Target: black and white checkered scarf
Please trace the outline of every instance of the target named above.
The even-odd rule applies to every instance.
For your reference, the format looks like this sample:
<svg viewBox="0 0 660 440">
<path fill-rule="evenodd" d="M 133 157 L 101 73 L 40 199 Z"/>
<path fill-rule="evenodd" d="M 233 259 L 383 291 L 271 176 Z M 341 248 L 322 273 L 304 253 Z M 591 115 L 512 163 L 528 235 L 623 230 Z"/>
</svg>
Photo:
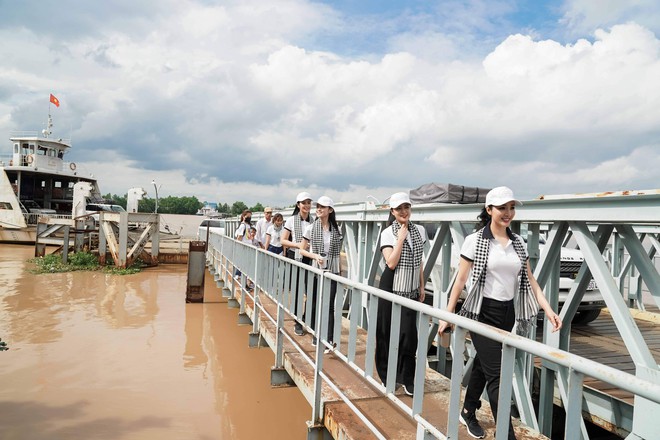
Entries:
<svg viewBox="0 0 660 440">
<path fill-rule="evenodd" d="M 423 254 L 423 247 L 424 243 L 420 233 L 415 225 L 409 222 L 408 225 L 408 230 L 412 243 L 412 250 L 407 239 L 404 241 L 398 265 L 395 267 L 392 291 L 397 294 L 408 298 L 415 299 L 419 296 L 420 280 L 420 271 Z M 392 223 L 392 230 L 396 240 L 398 237 L 398 232 L 402 226 L 396 221 Z"/>
<path fill-rule="evenodd" d="M 340 262 L 340 253 L 343 237 L 340 231 L 331 225 L 330 230 L 331 235 L 330 242 L 327 258 L 326 269 L 335 274 L 340 274 L 341 267 Z M 310 241 L 311 252 L 317 254 L 324 252 L 323 228 L 321 220 L 317 218 L 312 226 Z"/>
<path fill-rule="evenodd" d="M 538 303 L 531 288 L 527 274 L 527 253 L 520 237 L 507 230 L 508 235 L 512 238 L 512 244 L 521 261 L 521 269 L 518 276 L 518 284 L 514 293 L 514 305 L 517 328 L 517 334 L 527 336 L 529 330 L 535 323 L 539 308 Z M 487 264 L 490 247 L 490 239 L 483 236 L 484 230 L 490 227 L 490 223 L 477 232 L 475 255 L 471 275 L 471 287 L 459 313 L 460 315 L 477 320 L 481 309 L 487 269 Z"/>
<path fill-rule="evenodd" d="M 293 236 L 293 241 L 296 243 L 301 243 L 303 236 L 302 223 L 302 219 L 299 213 L 294 216 L 293 221 L 294 225 Z M 314 221 L 310 215 L 306 221 L 310 222 Z"/>
</svg>

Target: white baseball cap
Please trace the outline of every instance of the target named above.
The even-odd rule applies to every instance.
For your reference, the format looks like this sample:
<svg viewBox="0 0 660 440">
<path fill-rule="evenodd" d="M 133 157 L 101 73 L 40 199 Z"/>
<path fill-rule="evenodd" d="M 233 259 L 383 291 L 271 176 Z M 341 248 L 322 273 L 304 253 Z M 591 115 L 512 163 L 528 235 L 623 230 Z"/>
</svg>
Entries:
<svg viewBox="0 0 660 440">
<path fill-rule="evenodd" d="M 405 203 L 412 205 L 409 196 L 407 192 L 399 192 L 391 195 L 389 202 L 390 208 L 396 208 Z"/>
<path fill-rule="evenodd" d="M 312 200 L 312 197 L 310 193 L 304 191 L 299 193 L 298 194 L 296 198 L 296 202 L 301 202 L 305 200 Z"/>
<path fill-rule="evenodd" d="M 316 201 L 317 205 L 321 205 L 327 207 L 333 208 L 334 210 L 334 203 L 332 199 L 327 196 L 322 196 Z"/>
<path fill-rule="evenodd" d="M 514 197 L 513 191 L 509 188 L 504 186 L 494 188 L 487 193 L 485 201 L 485 206 L 487 207 L 491 205 L 494 206 L 501 206 L 511 201 L 514 201 L 516 205 L 522 205 L 522 202 L 518 200 Z"/>
</svg>

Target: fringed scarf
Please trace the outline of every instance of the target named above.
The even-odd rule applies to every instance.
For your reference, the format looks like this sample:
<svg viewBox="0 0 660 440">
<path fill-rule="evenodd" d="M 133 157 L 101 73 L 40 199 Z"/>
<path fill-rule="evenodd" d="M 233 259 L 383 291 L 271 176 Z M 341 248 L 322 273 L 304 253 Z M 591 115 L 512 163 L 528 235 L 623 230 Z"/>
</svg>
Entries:
<svg viewBox="0 0 660 440">
<path fill-rule="evenodd" d="M 302 236 L 303 232 L 302 227 L 302 217 L 300 217 L 300 212 L 293 217 L 293 240 L 290 240 L 296 243 L 300 243 L 302 240 Z M 295 253 L 295 260 L 302 261 L 302 255 L 300 255 L 300 249 L 296 248 Z M 313 221 L 311 215 L 307 216 L 307 221 L 309 222 Z"/>
<path fill-rule="evenodd" d="M 424 243 L 420 233 L 415 225 L 409 222 L 408 225 L 408 232 L 412 242 L 412 249 L 408 240 L 404 240 L 399 262 L 394 271 L 394 275 L 392 292 L 407 298 L 415 299 L 419 296 L 420 278 L 420 270 L 423 254 L 423 247 Z M 392 223 L 393 236 L 397 239 L 401 225 L 396 221 Z"/>
<path fill-rule="evenodd" d="M 535 323 L 539 308 L 538 303 L 533 293 L 527 274 L 527 253 L 519 237 L 507 230 L 507 234 L 511 237 L 514 248 L 521 261 L 521 269 L 518 276 L 518 284 L 515 288 L 514 297 L 514 307 L 517 326 L 516 331 L 517 335 L 527 336 L 530 329 Z M 477 239 L 475 247 L 475 255 L 471 275 L 471 287 L 459 313 L 460 315 L 477 320 L 481 309 L 487 269 L 487 264 L 490 247 L 490 238 L 484 236 L 484 230 L 490 227 L 490 223 L 477 232 Z"/>
<path fill-rule="evenodd" d="M 327 261 L 325 269 L 336 274 L 340 274 L 340 253 L 343 237 L 340 231 L 331 225 L 330 230 L 331 235 L 329 248 L 327 257 Z M 310 241 L 311 252 L 317 254 L 324 252 L 323 228 L 320 219 L 317 218 L 312 227 Z"/>
</svg>

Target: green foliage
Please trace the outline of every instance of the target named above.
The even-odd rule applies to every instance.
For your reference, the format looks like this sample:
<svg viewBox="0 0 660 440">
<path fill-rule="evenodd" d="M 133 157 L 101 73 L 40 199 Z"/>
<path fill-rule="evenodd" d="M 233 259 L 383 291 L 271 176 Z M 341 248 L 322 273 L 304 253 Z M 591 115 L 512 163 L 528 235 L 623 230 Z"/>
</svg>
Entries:
<svg viewBox="0 0 660 440">
<path fill-rule="evenodd" d="M 260 202 L 256 202 L 258 203 L 249 209 L 253 212 L 262 212 L 264 211 L 264 207 Z"/>
<path fill-rule="evenodd" d="M 237 201 L 235 202 L 234 202 L 231 208 L 231 214 L 235 216 L 239 216 L 245 209 L 248 209 L 247 205 L 243 202 L 241 201 Z"/>
<path fill-rule="evenodd" d="M 203 207 L 203 203 L 198 200 L 196 196 L 188 197 L 177 197 L 170 196 L 158 199 L 158 213 L 179 214 L 196 214 L 199 209 Z M 138 207 L 139 212 L 155 212 L 155 199 L 145 198 L 141 200 L 140 199 Z"/>
<path fill-rule="evenodd" d="M 43 257 L 34 258 L 28 261 L 35 263 L 37 267 L 30 272 L 38 274 L 49 273 L 58 273 L 85 270 L 90 271 L 100 270 L 102 266 L 99 266 L 97 256 L 88 252 L 79 252 L 68 255 L 68 263 L 63 263 L 61 255 L 57 254 L 50 254 Z M 110 274 L 123 275 L 132 274 L 140 272 L 144 262 L 138 259 L 133 265 L 125 269 L 117 268 L 110 266 L 103 268 L 103 271 Z"/>
<path fill-rule="evenodd" d="M 222 203 L 218 202 L 217 205 L 217 211 L 220 213 L 224 213 L 229 214 L 231 213 L 231 209 L 229 205 L 226 203 Z"/>
<path fill-rule="evenodd" d="M 9 350 L 9 347 L 8 347 L 6 342 L 2 341 L 1 337 L 0 340 L 0 351 L 4 351 Z"/>
<path fill-rule="evenodd" d="M 108 194 L 102 196 L 104 199 L 112 202 L 112 204 L 120 205 L 121 206 L 125 209 L 127 208 L 127 194 L 126 194 L 122 197 L 108 193 Z"/>
</svg>

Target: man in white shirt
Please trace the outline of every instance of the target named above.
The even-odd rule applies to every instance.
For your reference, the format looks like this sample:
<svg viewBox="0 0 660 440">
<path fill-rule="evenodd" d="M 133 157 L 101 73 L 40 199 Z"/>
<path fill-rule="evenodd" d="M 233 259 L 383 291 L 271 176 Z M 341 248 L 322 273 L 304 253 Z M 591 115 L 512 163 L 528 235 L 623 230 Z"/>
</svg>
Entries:
<svg viewBox="0 0 660 440">
<path fill-rule="evenodd" d="M 257 222 L 256 227 L 256 238 L 261 248 L 265 249 L 266 237 L 266 233 L 268 228 L 271 224 L 273 211 L 271 207 L 266 207 L 264 210 L 264 217 Z"/>
</svg>

